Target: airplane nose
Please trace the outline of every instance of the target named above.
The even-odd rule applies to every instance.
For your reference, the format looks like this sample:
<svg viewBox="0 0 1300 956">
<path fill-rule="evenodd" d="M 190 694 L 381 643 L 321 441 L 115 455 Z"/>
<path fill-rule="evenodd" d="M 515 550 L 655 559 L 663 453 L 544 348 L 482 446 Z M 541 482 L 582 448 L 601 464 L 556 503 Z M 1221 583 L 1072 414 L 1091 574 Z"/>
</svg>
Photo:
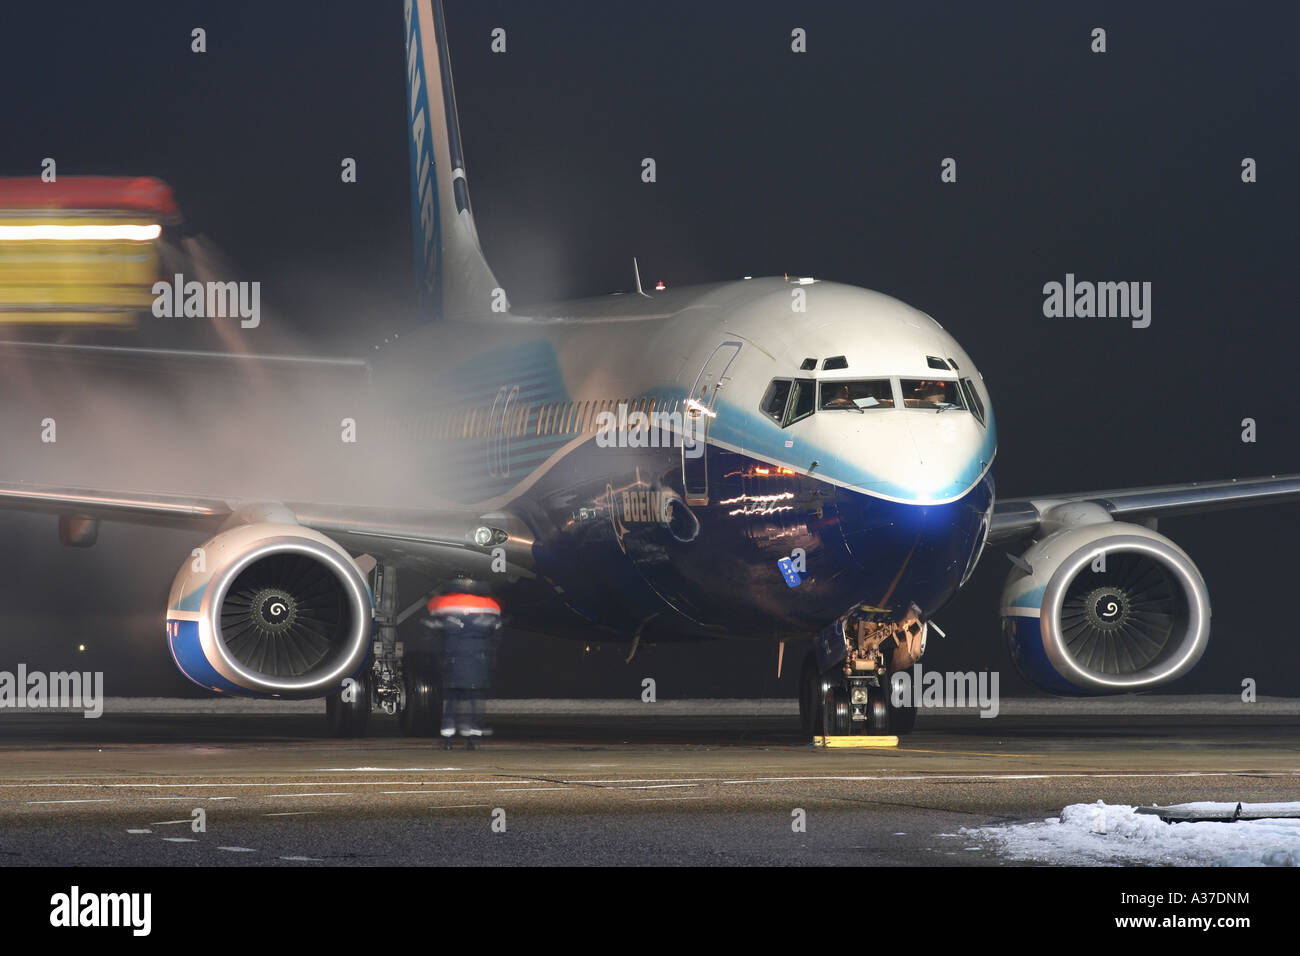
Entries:
<svg viewBox="0 0 1300 956">
<path fill-rule="evenodd" d="M 951 411 L 920 411 L 908 416 L 907 425 L 916 455 L 910 484 L 918 493 L 939 500 L 949 499 L 962 493 L 972 485 L 986 469 L 988 462 L 982 456 L 983 435 L 979 426 L 967 413 Z"/>
</svg>

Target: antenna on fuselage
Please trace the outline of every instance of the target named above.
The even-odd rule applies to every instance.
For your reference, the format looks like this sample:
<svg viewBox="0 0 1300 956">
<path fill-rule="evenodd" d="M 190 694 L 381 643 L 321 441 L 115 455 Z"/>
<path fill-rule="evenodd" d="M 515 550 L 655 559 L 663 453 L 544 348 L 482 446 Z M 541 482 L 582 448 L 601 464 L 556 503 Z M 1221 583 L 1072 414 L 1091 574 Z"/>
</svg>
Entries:
<svg viewBox="0 0 1300 956">
<path fill-rule="evenodd" d="M 636 292 L 641 295 L 648 297 L 648 294 L 643 291 L 639 272 L 639 268 L 636 257 L 634 257 L 634 272 Z"/>
</svg>

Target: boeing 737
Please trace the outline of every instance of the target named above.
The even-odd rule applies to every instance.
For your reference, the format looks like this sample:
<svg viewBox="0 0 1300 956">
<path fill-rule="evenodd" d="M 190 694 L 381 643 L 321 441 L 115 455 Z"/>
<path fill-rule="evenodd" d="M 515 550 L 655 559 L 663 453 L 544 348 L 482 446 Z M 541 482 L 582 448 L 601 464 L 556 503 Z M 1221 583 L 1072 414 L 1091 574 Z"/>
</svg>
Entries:
<svg viewBox="0 0 1300 956">
<path fill-rule="evenodd" d="M 67 544 L 92 540 L 99 520 L 210 530 L 202 562 L 183 554 L 166 609 L 166 643 L 181 673 L 219 694 L 323 698 L 333 733 L 359 736 L 374 709 L 397 713 L 408 734 L 430 733 L 438 706 L 437 678 L 424 656 L 401 650 L 396 626 L 423 604 L 397 605 L 396 574 L 435 586 L 460 574 L 482 579 L 518 623 L 542 632 L 587 641 L 697 641 L 720 637 L 812 642 L 801 669 L 800 714 L 808 733 L 877 734 L 908 732 L 916 712 L 890 701 L 889 678 L 922 658 L 934 616 L 966 584 L 988 543 L 1010 548 L 1014 556 L 1001 601 L 1002 626 L 1015 664 L 1037 686 L 1062 695 L 1112 694 L 1157 688 L 1189 672 L 1207 648 L 1211 614 L 1206 584 L 1189 555 L 1154 528 L 1167 515 L 1300 500 L 1300 475 L 998 499 L 993 483 L 998 427 L 993 398 L 968 352 L 932 317 L 882 293 L 806 277 L 753 278 L 688 288 L 634 291 L 530 309 L 511 305 L 481 250 L 469 196 L 441 0 L 406 0 L 404 24 L 414 249 L 423 325 L 367 364 L 373 389 L 403 397 L 395 439 L 421 443 L 438 508 L 308 501 L 179 495 L 166 489 L 80 488 L 16 482 L 0 488 L 0 505 L 59 515 Z"/>
</svg>

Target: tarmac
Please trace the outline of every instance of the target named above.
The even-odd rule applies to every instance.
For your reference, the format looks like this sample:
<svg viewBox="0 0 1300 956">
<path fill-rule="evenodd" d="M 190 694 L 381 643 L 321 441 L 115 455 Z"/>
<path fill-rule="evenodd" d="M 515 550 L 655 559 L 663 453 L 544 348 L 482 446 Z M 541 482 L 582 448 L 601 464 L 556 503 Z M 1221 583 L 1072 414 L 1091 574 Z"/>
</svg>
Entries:
<svg viewBox="0 0 1300 956">
<path fill-rule="evenodd" d="M 403 738 L 394 718 L 376 714 L 366 739 L 329 739 L 320 702 L 108 698 L 98 720 L 67 712 L 0 710 L 0 866 L 217 866 L 694 865 L 1013 866 L 986 844 L 963 835 L 962 828 L 1047 819 L 1072 803 L 1173 804 L 1196 801 L 1282 802 L 1300 799 L 1300 700 L 1161 696 L 1069 701 L 1033 698 L 1003 700 L 997 718 L 981 718 L 976 711 L 926 710 L 896 748 L 833 751 L 814 747 L 799 730 L 795 706 L 789 701 L 496 701 L 489 706 L 495 732 L 479 751 L 444 751 L 438 739 Z"/>
</svg>

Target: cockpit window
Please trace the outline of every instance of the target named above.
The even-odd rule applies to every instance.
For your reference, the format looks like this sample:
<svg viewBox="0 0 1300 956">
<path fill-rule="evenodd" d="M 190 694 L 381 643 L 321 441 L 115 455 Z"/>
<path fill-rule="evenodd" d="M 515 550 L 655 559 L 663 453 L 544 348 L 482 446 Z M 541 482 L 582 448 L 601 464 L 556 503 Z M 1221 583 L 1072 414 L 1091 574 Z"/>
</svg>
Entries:
<svg viewBox="0 0 1300 956">
<path fill-rule="evenodd" d="M 980 422 L 984 422 L 984 408 L 969 379 L 962 382 L 946 379 L 904 379 L 894 382 L 887 378 L 861 380 L 772 379 L 760 404 L 761 411 L 777 424 L 785 427 L 810 416 L 816 411 L 895 409 L 900 397 L 904 408 L 941 411 L 949 409 L 972 410 Z"/>
<path fill-rule="evenodd" d="M 840 355 L 826 358 L 822 366 L 823 370 L 839 370 L 848 368 L 846 356 Z"/>
<path fill-rule="evenodd" d="M 776 379 L 771 382 L 761 404 L 761 410 L 780 425 L 783 421 L 785 410 L 792 383 L 789 379 Z"/>
<path fill-rule="evenodd" d="M 815 411 L 816 380 L 811 379 L 774 379 L 769 385 L 760 406 L 763 413 L 783 427 L 810 415 Z"/>
<path fill-rule="evenodd" d="M 947 371 L 948 370 L 948 366 L 942 358 L 934 356 L 927 356 L 927 364 L 929 368 Z"/>
<path fill-rule="evenodd" d="M 787 425 L 813 414 L 816 409 L 816 381 L 812 379 L 796 379 L 793 384 L 793 388 L 786 420 Z"/>
<path fill-rule="evenodd" d="M 848 409 L 846 410 L 864 410 L 874 408 L 895 408 L 894 396 L 889 379 L 876 380 L 842 381 L 822 381 L 820 387 L 820 409 L 825 410 Z"/>
<path fill-rule="evenodd" d="M 963 388 L 968 400 L 969 406 L 973 413 L 981 424 L 986 423 L 985 410 L 983 404 L 978 394 L 975 389 L 973 382 L 970 378 L 962 379 Z"/>
<path fill-rule="evenodd" d="M 913 380 L 905 379 L 901 381 L 904 408 L 913 408 L 940 410 L 950 408 L 963 409 L 965 406 L 958 383 L 954 380 Z"/>
</svg>

